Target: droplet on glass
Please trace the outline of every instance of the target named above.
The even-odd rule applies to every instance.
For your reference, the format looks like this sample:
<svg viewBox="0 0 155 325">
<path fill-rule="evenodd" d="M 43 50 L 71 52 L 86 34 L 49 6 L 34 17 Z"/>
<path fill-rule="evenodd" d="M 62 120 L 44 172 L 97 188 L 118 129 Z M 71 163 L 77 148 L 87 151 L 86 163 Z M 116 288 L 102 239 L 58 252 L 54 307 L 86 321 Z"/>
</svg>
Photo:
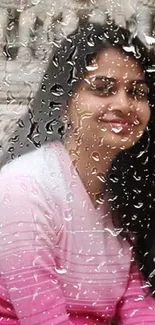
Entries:
<svg viewBox="0 0 155 325">
<path fill-rule="evenodd" d="M 67 273 L 67 270 L 64 268 L 55 267 L 55 272 L 58 274 L 62 275 Z"/>
<path fill-rule="evenodd" d="M 133 206 L 138 209 L 142 207 L 144 205 L 142 204 L 144 203 L 140 202 L 137 204 Z"/>
<path fill-rule="evenodd" d="M 3 203 L 6 204 L 10 203 L 11 199 L 10 201 L 10 196 L 7 192 L 5 195 L 4 193 L 3 199 Z"/>
<path fill-rule="evenodd" d="M 91 156 L 93 159 L 93 160 L 98 162 L 100 159 L 99 153 L 97 152 L 93 152 Z"/>
<path fill-rule="evenodd" d="M 119 134 L 122 130 L 122 126 L 120 125 L 116 126 L 112 126 L 112 131 L 117 134 L 118 132 Z"/>
<path fill-rule="evenodd" d="M 63 95 L 64 94 L 64 90 L 62 86 L 58 84 L 55 84 L 55 85 L 51 87 L 50 92 L 51 94 L 58 97 Z"/>
<path fill-rule="evenodd" d="M 91 171 L 92 176 L 93 175 L 96 175 L 97 174 L 97 170 L 94 166 Z"/>
<path fill-rule="evenodd" d="M 18 135 L 11 137 L 9 140 L 9 142 L 11 142 L 15 143 L 19 141 L 19 135 Z"/>
<path fill-rule="evenodd" d="M 64 211 L 64 219 L 67 221 L 71 221 L 73 217 L 73 210 L 71 209 L 69 210 Z"/>
<path fill-rule="evenodd" d="M 94 36 L 92 33 L 88 36 L 87 42 L 90 47 L 93 47 L 95 45 Z"/>
<path fill-rule="evenodd" d="M 57 68 L 59 65 L 59 60 L 58 56 L 54 55 L 53 58 L 53 63 Z"/>
<path fill-rule="evenodd" d="M 68 192 L 66 196 L 66 201 L 69 203 L 73 202 L 74 196 L 74 195 L 72 192 Z"/>
<path fill-rule="evenodd" d="M 52 100 L 49 104 L 49 109 L 52 109 L 52 111 L 57 111 L 58 110 L 59 111 L 61 109 L 62 103 L 53 101 Z"/>
<path fill-rule="evenodd" d="M 46 91 L 46 87 L 45 84 L 42 84 L 41 87 L 41 91 L 45 92 Z"/>
<path fill-rule="evenodd" d="M 14 147 L 12 146 L 8 148 L 8 153 L 10 153 L 14 152 Z"/>
<path fill-rule="evenodd" d="M 46 132 L 49 134 L 53 134 L 54 128 L 57 124 L 57 122 L 54 118 L 53 120 L 47 122 L 45 126 Z"/>
<path fill-rule="evenodd" d="M 97 175 L 97 177 L 101 182 L 105 183 L 106 181 L 105 175 L 104 174 L 99 172 Z"/>
<path fill-rule="evenodd" d="M 24 120 L 19 119 L 17 122 L 17 123 L 20 128 L 24 128 L 25 126 L 24 122 L 22 121 Z"/>
</svg>

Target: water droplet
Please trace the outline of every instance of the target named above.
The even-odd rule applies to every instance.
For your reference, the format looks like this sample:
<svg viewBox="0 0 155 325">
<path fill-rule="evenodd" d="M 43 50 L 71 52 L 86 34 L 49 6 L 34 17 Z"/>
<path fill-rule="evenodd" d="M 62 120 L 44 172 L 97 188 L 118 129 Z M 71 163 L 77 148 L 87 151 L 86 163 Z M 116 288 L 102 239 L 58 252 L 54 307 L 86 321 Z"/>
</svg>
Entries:
<svg viewBox="0 0 155 325">
<path fill-rule="evenodd" d="M 18 225 L 18 227 L 21 227 L 25 224 L 23 222 L 19 222 Z"/>
<path fill-rule="evenodd" d="M 63 95 L 64 94 L 64 90 L 62 86 L 57 84 L 55 84 L 52 88 L 51 86 L 50 92 L 51 94 L 58 97 Z"/>
<path fill-rule="evenodd" d="M 52 109 L 52 114 L 53 112 L 54 111 L 60 111 L 61 107 L 62 107 L 62 103 L 53 101 L 51 101 L 49 105 L 49 109 Z"/>
<path fill-rule="evenodd" d="M 11 199 L 10 201 L 10 195 L 7 193 L 5 193 L 3 197 L 3 201 L 5 205 L 6 204 L 10 203 Z"/>
<path fill-rule="evenodd" d="M 71 209 L 69 210 L 64 211 L 64 219 L 67 221 L 71 221 L 73 217 L 73 210 Z"/>
<path fill-rule="evenodd" d="M 9 142 L 11 142 L 15 143 L 19 141 L 19 135 L 18 135 L 11 137 L 9 140 Z"/>
<path fill-rule="evenodd" d="M 31 0 L 33 6 L 34 5 L 38 5 L 40 2 L 40 0 Z"/>
<path fill-rule="evenodd" d="M 90 47 L 93 47 L 95 45 L 94 36 L 92 33 L 88 36 L 87 42 Z"/>
<path fill-rule="evenodd" d="M 24 122 L 22 121 L 24 120 L 19 119 L 17 122 L 17 123 L 20 128 L 24 128 L 25 126 Z"/>
<path fill-rule="evenodd" d="M 137 203 L 139 204 L 134 205 L 134 207 L 139 209 L 140 208 L 144 205 L 143 204 L 142 202 Z"/>
<path fill-rule="evenodd" d="M 75 83 L 78 79 L 76 75 L 76 72 L 75 67 L 73 67 L 70 72 L 69 79 L 68 77 L 67 84 L 70 86 L 74 84 L 72 83 Z"/>
<path fill-rule="evenodd" d="M 41 91 L 46 92 L 46 86 L 47 85 L 43 84 L 41 86 Z"/>
<path fill-rule="evenodd" d="M 104 132 L 108 131 L 107 130 L 107 127 L 103 126 L 102 126 L 100 130 Z"/>
<path fill-rule="evenodd" d="M 123 49 L 127 52 L 131 52 L 135 54 L 135 47 L 132 45 L 128 46 L 123 46 Z"/>
<path fill-rule="evenodd" d="M 120 234 L 123 230 L 123 228 L 117 228 L 119 229 L 116 228 L 112 230 L 113 229 L 105 228 L 105 231 L 109 232 L 113 237 L 117 237 L 119 234 L 120 236 Z"/>
<path fill-rule="evenodd" d="M 55 267 L 55 272 L 61 275 L 68 273 L 67 272 L 67 271 L 65 268 L 61 268 Z"/>
<path fill-rule="evenodd" d="M 59 65 L 59 59 L 57 55 L 54 55 L 53 58 L 53 63 L 57 68 Z"/>
<path fill-rule="evenodd" d="M 92 176 L 93 175 L 96 175 L 97 174 L 97 170 L 94 166 L 91 171 Z"/>
<path fill-rule="evenodd" d="M 133 176 L 133 177 L 136 181 L 140 181 L 141 180 L 141 176 L 137 176 L 135 172 Z"/>
<path fill-rule="evenodd" d="M 112 126 L 112 131 L 117 134 L 118 132 L 119 134 L 122 130 L 122 126 L 118 124 L 118 126 Z"/>
<path fill-rule="evenodd" d="M 119 179 L 119 178 L 115 176 L 115 175 L 111 173 L 109 176 L 110 181 L 112 181 L 114 183 L 118 183 Z"/>
<path fill-rule="evenodd" d="M 101 182 L 105 183 L 106 181 L 105 175 L 103 173 L 99 173 L 98 172 L 97 177 Z"/>
<path fill-rule="evenodd" d="M 153 278 L 155 275 L 155 269 L 150 273 L 149 278 Z"/>
<path fill-rule="evenodd" d="M 14 147 L 12 146 L 8 148 L 8 153 L 10 153 L 14 152 Z"/>
<path fill-rule="evenodd" d="M 40 143 L 35 140 L 37 139 L 34 139 L 38 137 L 40 133 L 39 132 L 39 126 L 37 122 L 32 122 L 34 121 L 30 120 L 31 124 L 29 134 L 27 134 L 27 139 L 31 142 L 37 147 L 41 146 L 40 145 Z"/>
<path fill-rule="evenodd" d="M 93 159 L 93 160 L 98 162 L 100 159 L 99 153 L 97 152 L 93 152 L 91 156 Z"/>
<path fill-rule="evenodd" d="M 53 120 L 48 121 L 45 126 L 46 132 L 49 134 L 53 134 L 54 130 L 54 127 L 57 126 L 58 123 L 56 119 L 51 119 Z"/>
<path fill-rule="evenodd" d="M 90 66 L 86 66 L 86 70 L 89 71 L 94 71 L 99 68 L 98 67 L 97 65 L 88 65 Z"/>
<path fill-rule="evenodd" d="M 69 203 L 73 202 L 74 198 L 74 194 L 72 192 L 68 192 L 66 196 L 66 200 L 68 204 Z"/>
</svg>

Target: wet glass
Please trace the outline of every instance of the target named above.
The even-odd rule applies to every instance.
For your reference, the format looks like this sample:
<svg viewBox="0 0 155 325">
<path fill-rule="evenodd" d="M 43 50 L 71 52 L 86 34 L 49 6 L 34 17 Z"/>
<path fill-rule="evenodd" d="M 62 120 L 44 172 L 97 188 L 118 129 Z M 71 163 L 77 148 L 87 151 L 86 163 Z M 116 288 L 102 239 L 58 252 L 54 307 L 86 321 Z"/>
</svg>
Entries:
<svg viewBox="0 0 155 325">
<path fill-rule="evenodd" d="M 28 325 L 39 324 L 108 325 L 153 324 L 155 319 L 155 280 L 154 264 L 155 260 L 154 223 L 154 129 L 154 48 L 155 44 L 154 17 L 155 7 L 153 1 L 75 0 L 0 0 L 0 96 L 1 100 L 0 167 L 0 209 L 1 213 L 0 232 L 0 323 Z"/>
</svg>

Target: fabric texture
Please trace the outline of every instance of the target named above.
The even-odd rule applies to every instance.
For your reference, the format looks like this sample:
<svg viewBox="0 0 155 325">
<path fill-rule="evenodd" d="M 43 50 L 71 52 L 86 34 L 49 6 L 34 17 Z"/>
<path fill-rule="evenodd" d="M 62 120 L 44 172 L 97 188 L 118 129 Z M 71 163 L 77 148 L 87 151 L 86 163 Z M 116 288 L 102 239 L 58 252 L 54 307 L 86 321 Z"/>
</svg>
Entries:
<svg viewBox="0 0 155 325">
<path fill-rule="evenodd" d="M 132 256 L 132 250 L 128 242 L 119 236 L 117 230 L 114 229 L 106 201 L 99 209 L 95 209 L 83 185 L 72 164 L 68 153 L 61 142 L 56 141 L 26 155 L 5 166 L 1 171 L 0 180 L 0 213 L 1 217 L 0 232 L 0 323 L 12 325 L 61 325 L 87 325 L 108 324 L 115 316 L 119 325 L 155 325 L 155 300 L 148 296 L 145 287 Z"/>
</svg>

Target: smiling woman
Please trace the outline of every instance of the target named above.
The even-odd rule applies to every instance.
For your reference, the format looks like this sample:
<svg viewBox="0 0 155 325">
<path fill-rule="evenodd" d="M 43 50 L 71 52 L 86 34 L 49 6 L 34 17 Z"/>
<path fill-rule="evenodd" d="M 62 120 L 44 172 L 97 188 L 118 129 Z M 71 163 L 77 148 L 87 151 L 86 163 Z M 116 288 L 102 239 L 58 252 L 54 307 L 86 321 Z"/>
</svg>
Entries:
<svg viewBox="0 0 155 325">
<path fill-rule="evenodd" d="M 92 66 L 92 71 L 85 72 L 85 78 L 80 84 L 76 92 L 67 109 L 70 121 L 76 130 L 80 124 L 79 132 L 82 138 L 84 148 L 87 142 L 87 144 L 91 150 L 94 140 L 94 144 L 102 157 L 109 156 L 109 151 L 107 155 L 107 145 L 114 148 L 111 153 L 113 157 L 122 149 L 128 149 L 140 138 L 148 123 L 150 116 L 150 109 L 148 101 L 148 89 L 142 68 L 136 59 L 132 58 L 126 53 L 122 53 L 116 49 L 107 49 L 100 52 L 96 58 L 95 62 Z M 73 133 L 71 129 L 72 146 L 75 141 L 73 138 L 74 131 Z M 84 115 L 89 113 L 89 118 L 85 119 Z M 86 69 L 91 70 L 89 65 Z M 97 137 L 98 144 L 95 142 Z M 98 146 L 100 142 L 102 145 Z"/>
<path fill-rule="evenodd" d="M 114 320 L 120 325 L 155 325 L 155 300 L 153 299 L 155 287 L 154 270 L 154 222 L 154 164 L 154 115 L 152 89 L 153 82 L 148 70 L 152 62 L 145 48 L 137 38 L 132 39 L 130 34 L 125 30 L 116 26 L 82 25 L 71 35 L 55 48 L 34 103 L 37 114 L 41 114 L 39 124 L 40 132 L 45 133 L 45 125 L 49 124 L 48 118 L 57 112 L 65 127 L 59 129 L 62 138 L 45 144 L 39 149 L 27 154 L 4 167 L 0 176 L 0 209 L 1 213 L 0 256 L 1 287 L 0 292 L 0 323 L 7 324 L 36 325 L 40 324 L 49 325 L 92 325 L 111 324 Z M 46 140 L 50 140 L 50 131 L 47 127 Z"/>
</svg>

